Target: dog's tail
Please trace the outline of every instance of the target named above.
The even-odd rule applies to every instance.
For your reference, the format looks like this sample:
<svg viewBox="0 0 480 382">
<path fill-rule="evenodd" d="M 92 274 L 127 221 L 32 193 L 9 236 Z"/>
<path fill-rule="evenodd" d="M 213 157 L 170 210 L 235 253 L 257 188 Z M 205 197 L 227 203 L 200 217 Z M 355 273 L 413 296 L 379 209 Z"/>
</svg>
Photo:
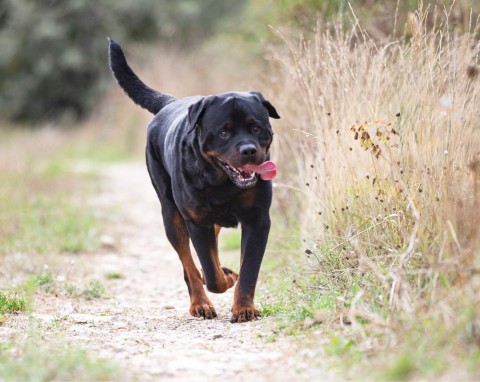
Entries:
<svg viewBox="0 0 480 382">
<path fill-rule="evenodd" d="M 170 95 L 161 93 L 149 87 L 139 79 L 129 66 L 120 45 L 113 40 L 109 38 L 109 64 L 115 78 L 120 86 L 125 92 L 135 103 L 151 112 L 155 115 L 165 106 L 175 100 L 176 98 Z"/>
</svg>

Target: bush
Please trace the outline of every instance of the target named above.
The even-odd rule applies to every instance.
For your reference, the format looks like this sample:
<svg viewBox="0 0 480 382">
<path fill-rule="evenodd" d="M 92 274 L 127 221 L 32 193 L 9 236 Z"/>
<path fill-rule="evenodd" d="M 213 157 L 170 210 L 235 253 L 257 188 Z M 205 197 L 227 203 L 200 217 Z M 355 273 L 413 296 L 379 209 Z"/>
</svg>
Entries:
<svg viewBox="0 0 480 382">
<path fill-rule="evenodd" d="M 106 37 L 110 35 L 124 42 L 129 40 L 144 41 L 162 38 L 182 44 L 193 44 L 213 32 L 227 16 L 235 14 L 245 2 L 212 0 L 204 2 L 186 1 L 179 2 L 142 0 L 138 1 L 130 0 L 93 2 L 86 0 L 53 0 L 40 2 L 31 0 L 0 0 L 0 44 L 2 51 L 0 58 L 0 112 L 6 119 L 34 123 L 62 118 L 78 120 L 85 117 L 93 110 L 111 78 L 107 65 L 107 46 Z"/>
<path fill-rule="evenodd" d="M 428 28 L 429 14 L 420 9 L 408 19 L 408 38 L 378 44 L 358 23 L 348 32 L 338 25 L 320 26 L 311 40 L 294 43 L 286 40 L 286 47 L 276 49 L 277 58 L 291 77 L 282 90 L 282 100 L 271 99 L 280 110 L 291 110 L 290 121 L 295 121 L 295 129 L 290 128 L 280 143 L 286 166 L 296 166 L 296 174 L 288 180 L 290 188 L 299 191 L 299 214 L 304 236 L 310 238 L 305 244 L 310 277 L 304 287 L 322 298 L 332 296 L 336 301 L 332 321 L 351 324 L 351 335 L 360 348 L 377 350 L 375 359 L 381 364 L 379 353 L 389 354 L 394 346 L 406 343 L 407 363 L 400 358 L 394 379 L 407 378 L 398 369 L 423 372 L 422 362 L 443 363 L 457 357 L 451 364 L 457 370 L 462 359 L 472 362 L 479 350 L 480 242 L 479 226 L 480 194 L 480 139 L 478 127 L 478 101 L 480 97 L 480 45 L 477 38 L 480 25 L 464 32 L 452 26 L 448 17 L 434 28 Z M 442 345 L 447 343 L 456 344 L 443 354 Z"/>
</svg>

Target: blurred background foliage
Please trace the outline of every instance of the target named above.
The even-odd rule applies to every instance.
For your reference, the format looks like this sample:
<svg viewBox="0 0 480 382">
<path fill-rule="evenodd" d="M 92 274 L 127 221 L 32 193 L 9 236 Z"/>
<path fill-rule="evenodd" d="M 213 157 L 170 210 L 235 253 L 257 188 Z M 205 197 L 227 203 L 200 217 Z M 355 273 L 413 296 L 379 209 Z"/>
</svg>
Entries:
<svg viewBox="0 0 480 382">
<path fill-rule="evenodd" d="M 210 35 L 228 19 L 240 11 L 246 4 L 246 0 L 212 0 L 198 1 L 104 0 L 100 1 L 82 0 L 0 0 L 0 112 L 3 119 L 37 124 L 42 121 L 59 120 L 78 120 L 87 117 L 98 103 L 111 77 L 107 65 L 106 37 L 111 36 L 125 43 L 129 41 L 174 43 L 184 48 L 194 46 Z"/>
<path fill-rule="evenodd" d="M 313 31 L 318 19 L 332 19 L 340 14 L 348 14 L 345 25 L 349 24 L 354 15 L 362 18 L 363 26 L 375 38 L 379 40 L 393 33 L 392 26 L 397 18 L 397 26 L 404 26 L 409 13 L 417 9 L 419 1 L 327 0 L 184 0 L 180 1 L 158 0 L 98 0 L 0 0 L 0 114 L 2 119 L 36 126 L 46 121 L 75 121 L 87 118 L 99 103 L 106 89 L 112 82 L 106 63 L 106 37 L 111 36 L 125 44 L 131 42 L 153 44 L 161 43 L 192 51 L 208 39 L 214 54 L 230 55 L 232 59 L 245 62 L 264 53 L 264 44 L 275 38 L 268 26 L 298 28 L 305 34 Z M 451 25 L 467 29 L 471 16 L 466 10 L 480 7 L 472 0 L 458 0 L 452 8 Z M 429 7 L 439 6 L 439 12 L 450 2 L 437 0 L 424 3 Z M 397 27 L 396 34 L 404 33 L 403 27 Z"/>
</svg>

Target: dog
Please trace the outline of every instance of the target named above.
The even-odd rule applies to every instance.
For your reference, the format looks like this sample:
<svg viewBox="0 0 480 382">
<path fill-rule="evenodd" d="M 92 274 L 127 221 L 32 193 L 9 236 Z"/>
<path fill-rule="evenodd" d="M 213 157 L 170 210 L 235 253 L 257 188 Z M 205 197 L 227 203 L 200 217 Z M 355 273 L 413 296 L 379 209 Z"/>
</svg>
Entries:
<svg viewBox="0 0 480 382">
<path fill-rule="evenodd" d="M 231 322 L 244 322 L 256 319 L 261 315 L 254 303 L 255 289 L 270 230 L 270 220 L 269 211 L 272 199 L 272 180 L 276 173 L 275 164 L 269 160 L 269 151 L 274 134 L 268 118 L 280 118 L 274 106 L 258 92 L 231 92 L 215 95 L 179 98 L 159 92 L 145 85 L 130 68 L 120 45 L 109 38 L 109 64 L 114 77 L 122 89 L 135 103 L 155 115 L 147 127 L 146 161 L 151 181 L 161 204 L 162 215 L 167 238 L 177 253 L 183 266 L 185 280 L 190 297 L 190 315 L 210 320 L 217 316 L 214 306 L 206 294 L 203 285 L 212 293 L 222 293 L 235 285 Z M 221 227 L 235 227 L 241 224 L 241 260 L 238 274 L 220 264 L 218 253 L 218 235 Z M 200 261 L 202 272 L 197 269 L 192 257 L 189 243 L 190 239 Z"/>
</svg>

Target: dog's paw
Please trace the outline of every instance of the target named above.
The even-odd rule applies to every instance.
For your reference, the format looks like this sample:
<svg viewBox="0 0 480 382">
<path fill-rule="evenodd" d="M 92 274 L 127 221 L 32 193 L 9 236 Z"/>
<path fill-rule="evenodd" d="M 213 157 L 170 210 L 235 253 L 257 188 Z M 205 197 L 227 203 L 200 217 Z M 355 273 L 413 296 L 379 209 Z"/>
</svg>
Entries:
<svg viewBox="0 0 480 382">
<path fill-rule="evenodd" d="M 230 322 L 233 323 L 238 323 L 250 321 L 258 319 L 261 316 L 259 311 L 254 305 L 242 306 L 238 305 L 234 305 L 232 309 L 232 316 Z"/>
<path fill-rule="evenodd" d="M 219 284 L 219 288 L 217 288 L 218 292 L 215 293 L 222 293 L 228 289 L 234 286 L 236 282 L 238 279 L 238 274 L 232 270 L 226 267 L 220 267 L 223 271 L 225 278 L 226 279 L 221 280 Z M 201 279 L 204 285 L 206 284 L 203 269 L 201 271 Z"/>
<path fill-rule="evenodd" d="M 222 267 L 222 269 L 227 280 L 227 282 L 228 288 L 229 288 L 233 287 L 238 279 L 238 274 L 232 270 L 226 267 Z"/>
<path fill-rule="evenodd" d="M 235 276 L 235 278 L 238 278 L 238 274 L 229 268 L 225 267 L 221 266 L 223 267 L 221 267 L 223 271 L 226 276 L 231 275 Z"/>
<path fill-rule="evenodd" d="M 212 319 L 218 316 L 213 305 L 209 302 L 198 303 L 192 302 L 189 310 L 191 315 L 195 317 L 207 319 Z"/>
</svg>

